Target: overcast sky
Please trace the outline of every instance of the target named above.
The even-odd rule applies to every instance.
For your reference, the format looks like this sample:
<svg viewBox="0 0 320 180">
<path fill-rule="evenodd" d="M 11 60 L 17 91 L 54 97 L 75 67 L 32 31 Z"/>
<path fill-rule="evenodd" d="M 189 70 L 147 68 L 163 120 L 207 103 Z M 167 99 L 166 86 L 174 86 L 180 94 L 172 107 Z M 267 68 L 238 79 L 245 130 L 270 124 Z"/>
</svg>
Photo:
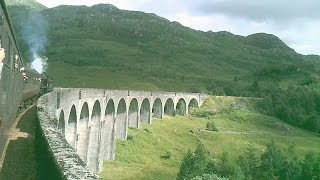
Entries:
<svg viewBox="0 0 320 180">
<path fill-rule="evenodd" d="M 53 7 L 61 4 L 76 5 L 86 5 L 90 6 L 99 3 L 109 3 L 114 5 L 121 9 L 134 10 L 147 12 L 151 12 L 168 19 L 172 21 L 177 21 L 184 25 L 198 30 L 209 31 L 229 31 L 232 33 L 246 36 L 253 33 L 262 32 L 271 33 L 281 38 L 287 44 L 301 54 L 316 54 L 320 55 L 320 0 L 227 0 L 163 0 L 161 1 L 151 0 L 64 0 L 36 0 L 48 7 Z"/>
</svg>

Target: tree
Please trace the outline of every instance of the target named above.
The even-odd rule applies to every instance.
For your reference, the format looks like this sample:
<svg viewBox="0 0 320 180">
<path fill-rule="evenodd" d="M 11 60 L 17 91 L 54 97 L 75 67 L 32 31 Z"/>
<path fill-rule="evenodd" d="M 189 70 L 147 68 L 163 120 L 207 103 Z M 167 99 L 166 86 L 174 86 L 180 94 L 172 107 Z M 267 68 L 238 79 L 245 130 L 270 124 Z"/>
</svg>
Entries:
<svg viewBox="0 0 320 180">
<path fill-rule="evenodd" d="M 206 173 L 210 173 L 210 166 L 212 163 L 210 156 L 208 152 L 203 145 L 199 144 L 195 152 L 188 150 L 187 154 L 184 157 L 181 164 L 180 169 L 177 175 L 177 180 L 191 179 L 197 176 L 200 176 Z"/>
<path fill-rule="evenodd" d="M 207 122 L 206 127 L 207 130 L 212 131 L 218 131 L 217 126 L 216 128 L 215 122 Z"/>
<path fill-rule="evenodd" d="M 218 171 L 221 176 L 226 177 L 230 177 L 228 178 L 233 179 L 240 180 L 245 179 L 245 177 L 241 169 L 238 165 L 237 163 L 232 160 L 227 152 L 225 152 L 222 154 L 221 161 L 219 168 L 218 167 L 219 171 Z"/>
<path fill-rule="evenodd" d="M 312 152 L 308 152 L 310 153 L 307 153 L 304 159 L 301 164 L 301 168 L 302 170 L 301 175 L 301 179 L 320 179 L 320 158 L 319 154 L 318 156 L 314 153 Z"/>
<path fill-rule="evenodd" d="M 292 180 L 297 179 L 300 177 L 301 171 L 301 167 L 298 159 L 296 154 L 295 153 L 295 147 L 294 145 L 290 145 L 288 149 L 284 155 L 285 155 L 282 167 L 279 172 L 279 175 L 280 179 L 287 180 Z"/>
<path fill-rule="evenodd" d="M 277 148 L 274 142 L 272 141 L 271 143 L 267 144 L 267 148 L 265 152 L 261 156 L 261 164 L 259 168 L 260 176 L 258 179 L 269 179 L 267 180 L 278 179 L 279 177 L 279 170 L 283 168 L 282 167 L 284 160 L 284 156 L 281 151 Z"/>
<path fill-rule="evenodd" d="M 201 176 L 197 176 L 194 178 L 191 179 L 193 180 L 228 180 L 228 178 L 222 178 L 218 176 L 215 174 L 204 174 Z"/>
<path fill-rule="evenodd" d="M 256 79 L 249 88 L 249 90 L 253 93 L 258 96 L 260 91 L 260 87 L 258 82 Z"/>
<path fill-rule="evenodd" d="M 256 179 L 255 177 L 257 177 L 257 172 L 260 162 L 259 157 L 257 153 L 255 148 L 253 146 L 249 146 L 243 154 L 239 156 L 238 163 L 241 168 L 244 175 L 247 180 Z"/>
</svg>

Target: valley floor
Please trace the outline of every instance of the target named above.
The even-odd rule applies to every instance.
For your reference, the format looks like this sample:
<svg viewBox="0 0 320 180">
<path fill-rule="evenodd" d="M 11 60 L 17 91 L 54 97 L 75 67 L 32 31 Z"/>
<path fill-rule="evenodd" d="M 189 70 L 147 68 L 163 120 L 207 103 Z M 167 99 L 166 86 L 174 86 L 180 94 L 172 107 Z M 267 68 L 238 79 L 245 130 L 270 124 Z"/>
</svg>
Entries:
<svg viewBox="0 0 320 180">
<path fill-rule="evenodd" d="M 291 126 L 272 117 L 263 115 L 253 110 L 243 109 L 225 113 L 221 113 L 203 118 L 197 117 L 193 115 L 172 117 L 166 117 L 161 120 L 154 119 L 152 125 L 144 125 L 139 129 L 130 129 L 128 135 L 128 141 L 118 141 L 116 149 L 116 160 L 112 162 L 105 162 L 103 172 L 99 175 L 104 179 L 175 179 L 183 157 L 189 149 L 194 150 L 199 143 L 203 143 L 213 156 L 218 157 L 227 150 L 231 158 L 236 158 L 249 146 L 254 146 L 261 154 L 265 149 L 265 145 L 273 140 L 281 149 L 287 149 L 294 146 L 297 154 L 301 158 L 309 151 L 320 152 L 320 136 Z M 219 132 L 205 131 L 206 123 L 214 121 Z"/>
</svg>

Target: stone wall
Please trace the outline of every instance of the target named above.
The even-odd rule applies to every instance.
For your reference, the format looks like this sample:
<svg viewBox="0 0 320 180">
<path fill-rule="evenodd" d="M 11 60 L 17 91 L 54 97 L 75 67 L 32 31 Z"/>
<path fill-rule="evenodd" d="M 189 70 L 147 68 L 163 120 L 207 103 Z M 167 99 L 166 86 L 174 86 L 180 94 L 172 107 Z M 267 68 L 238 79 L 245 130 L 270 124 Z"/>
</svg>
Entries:
<svg viewBox="0 0 320 180">
<path fill-rule="evenodd" d="M 56 177 L 60 179 L 99 179 L 92 173 L 91 173 L 86 165 L 61 134 L 58 130 L 56 126 L 57 120 L 52 118 L 50 114 L 52 115 L 54 108 L 50 106 L 50 99 L 54 98 L 54 93 L 50 93 L 43 96 L 38 100 L 37 109 L 37 113 L 40 125 L 41 132 L 49 148 L 49 151 L 54 160 L 57 167 L 61 172 L 60 173 L 62 177 Z"/>
</svg>

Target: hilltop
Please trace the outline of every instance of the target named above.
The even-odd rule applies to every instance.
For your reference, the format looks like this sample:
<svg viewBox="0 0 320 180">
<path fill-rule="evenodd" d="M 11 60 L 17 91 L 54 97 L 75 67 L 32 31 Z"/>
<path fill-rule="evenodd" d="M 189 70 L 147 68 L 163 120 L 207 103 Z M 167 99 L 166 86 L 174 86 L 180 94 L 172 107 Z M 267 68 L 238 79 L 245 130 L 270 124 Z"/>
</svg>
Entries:
<svg viewBox="0 0 320 180">
<path fill-rule="evenodd" d="M 33 9 L 31 10 L 35 10 L 39 11 L 48 8 L 46 7 L 45 6 L 41 4 L 36 1 L 32 0 L 5 0 L 6 5 L 9 6 L 23 6 Z"/>
</svg>

